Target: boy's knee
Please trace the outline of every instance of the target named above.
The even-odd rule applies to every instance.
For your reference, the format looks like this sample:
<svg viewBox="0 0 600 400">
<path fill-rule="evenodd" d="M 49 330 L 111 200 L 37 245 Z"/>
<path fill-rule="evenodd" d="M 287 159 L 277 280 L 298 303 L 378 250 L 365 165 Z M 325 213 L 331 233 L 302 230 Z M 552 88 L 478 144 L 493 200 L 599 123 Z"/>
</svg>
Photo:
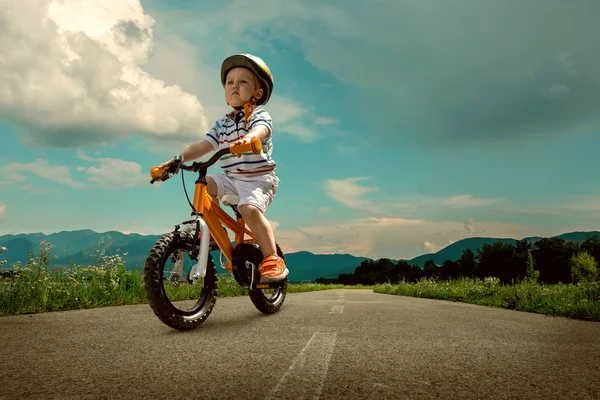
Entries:
<svg viewBox="0 0 600 400">
<path fill-rule="evenodd" d="M 212 177 L 208 176 L 206 176 L 207 184 L 207 190 L 208 194 L 215 198 L 218 196 L 218 187 L 215 181 Z"/>
<path fill-rule="evenodd" d="M 250 204 L 243 204 L 238 207 L 238 208 L 244 219 L 256 218 L 259 217 L 262 212 L 257 206 Z"/>
</svg>

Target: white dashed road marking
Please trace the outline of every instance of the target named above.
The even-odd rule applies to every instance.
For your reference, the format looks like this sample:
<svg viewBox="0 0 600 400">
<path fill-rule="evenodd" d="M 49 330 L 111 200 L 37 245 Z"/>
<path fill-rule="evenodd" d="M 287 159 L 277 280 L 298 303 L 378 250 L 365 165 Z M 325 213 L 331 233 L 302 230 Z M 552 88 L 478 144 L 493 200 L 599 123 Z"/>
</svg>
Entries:
<svg viewBox="0 0 600 400">
<path fill-rule="evenodd" d="M 336 305 L 331 309 L 330 313 L 340 313 L 340 315 L 343 311 L 344 306 L 342 305 Z M 336 302 L 339 303 L 345 303 L 345 294 L 343 293 L 341 293 L 338 298 Z"/>
<path fill-rule="evenodd" d="M 321 393 L 325 378 L 328 370 L 330 359 L 334 349 L 337 336 L 337 333 L 321 332 L 315 332 L 278 383 L 276 387 L 267 395 L 266 399 L 284 399 L 286 394 L 299 393 L 303 393 L 303 399 L 318 399 Z"/>
<path fill-rule="evenodd" d="M 345 306 L 334 306 L 330 312 L 331 313 L 340 313 L 340 315 L 343 311 L 343 307 Z"/>
</svg>

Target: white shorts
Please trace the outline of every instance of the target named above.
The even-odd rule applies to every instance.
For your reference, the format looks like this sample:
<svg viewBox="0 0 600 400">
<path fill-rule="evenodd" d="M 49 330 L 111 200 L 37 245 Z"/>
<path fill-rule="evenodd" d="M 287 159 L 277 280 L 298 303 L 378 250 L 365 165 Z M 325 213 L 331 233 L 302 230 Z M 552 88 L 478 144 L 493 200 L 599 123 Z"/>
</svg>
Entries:
<svg viewBox="0 0 600 400">
<path fill-rule="evenodd" d="M 208 174 L 215 182 L 218 190 L 217 197 L 220 200 L 223 196 L 228 194 L 239 196 L 238 207 L 242 205 L 252 205 L 256 207 L 263 213 L 264 213 L 275 197 L 280 181 L 274 171 L 267 174 L 258 176 L 237 178 L 227 174 Z"/>
</svg>

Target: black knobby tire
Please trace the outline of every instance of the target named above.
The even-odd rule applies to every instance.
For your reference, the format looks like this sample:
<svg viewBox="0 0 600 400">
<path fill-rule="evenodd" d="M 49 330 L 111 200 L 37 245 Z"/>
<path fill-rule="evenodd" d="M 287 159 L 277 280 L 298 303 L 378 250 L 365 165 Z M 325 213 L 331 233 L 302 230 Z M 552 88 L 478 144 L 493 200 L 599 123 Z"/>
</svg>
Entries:
<svg viewBox="0 0 600 400">
<path fill-rule="evenodd" d="M 166 325 L 177 330 L 187 330 L 195 328 L 203 323 L 213 310 L 218 295 L 217 280 L 217 271 L 211 255 L 209 253 L 206 273 L 204 280 L 203 291 L 194 308 L 189 311 L 182 311 L 176 308 L 167 297 L 163 284 L 163 268 L 170 255 L 181 249 L 192 254 L 193 236 L 185 232 L 170 232 L 158 240 L 152 248 L 144 266 L 144 281 L 146 294 L 154 314 Z"/>
<path fill-rule="evenodd" d="M 248 289 L 249 297 L 256 308 L 263 313 L 268 314 L 272 314 L 278 311 L 283 305 L 287 292 L 288 280 L 287 276 L 283 281 L 279 282 L 280 286 L 274 289 L 275 291 L 273 298 L 268 298 L 263 291 L 263 289 L 253 289 L 255 290 Z M 276 244 L 277 254 L 284 259 L 283 253 L 278 244 Z M 250 261 L 256 265 L 259 265 L 262 260 L 255 257 Z M 260 252 L 260 253 L 262 257 L 262 252 Z"/>
</svg>

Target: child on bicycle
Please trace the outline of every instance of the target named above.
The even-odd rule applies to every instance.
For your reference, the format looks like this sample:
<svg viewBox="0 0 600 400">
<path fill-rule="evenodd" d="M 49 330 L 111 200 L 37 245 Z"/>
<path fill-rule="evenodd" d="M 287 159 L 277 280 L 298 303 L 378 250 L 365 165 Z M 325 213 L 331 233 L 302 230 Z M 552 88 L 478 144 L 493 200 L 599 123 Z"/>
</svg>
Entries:
<svg viewBox="0 0 600 400">
<path fill-rule="evenodd" d="M 275 172 L 276 164 L 272 157 L 272 124 L 270 114 L 260 106 L 267 103 L 272 93 L 274 82 L 270 70 L 263 60 L 250 54 L 237 54 L 224 59 L 221 68 L 221 81 L 224 88 L 226 101 L 234 110 L 219 119 L 202 140 L 188 146 L 181 154 L 184 162 L 195 160 L 213 151 L 250 141 L 253 136 L 261 139 L 263 150 L 260 154 L 244 153 L 240 156 L 228 155 L 220 159 L 222 174 L 207 174 L 207 190 L 210 195 L 219 199 L 228 194 L 239 195 L 238 210 L 255 237 L 263 253 L 264 258 L 259 267 L 261 274 L 261 282 L 284 280 L 289 272 L 283 259 L 278 256 L 271 226 L 263 214 L 275 197 L 280 180 Z M 173 160 L 161 164 L 162 168 Z"/>
</svg>

